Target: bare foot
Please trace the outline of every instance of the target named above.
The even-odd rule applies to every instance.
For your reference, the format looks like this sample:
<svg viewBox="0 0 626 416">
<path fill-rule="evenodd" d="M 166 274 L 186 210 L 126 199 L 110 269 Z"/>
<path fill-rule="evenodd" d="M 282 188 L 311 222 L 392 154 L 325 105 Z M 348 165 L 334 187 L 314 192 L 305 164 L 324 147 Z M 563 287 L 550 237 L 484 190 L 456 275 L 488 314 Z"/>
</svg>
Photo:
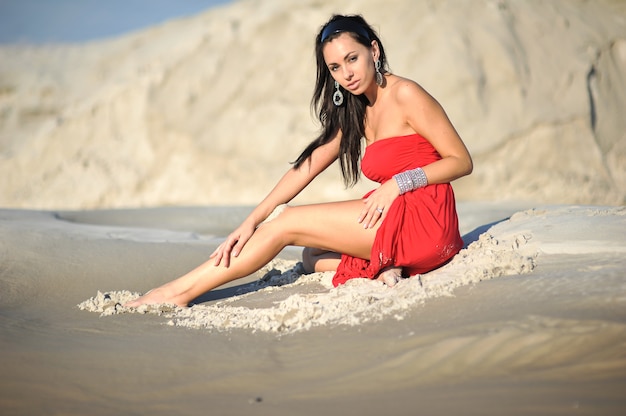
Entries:
<svg viewBox="0 0 626 416">
<path fill-rule="evenodd" d="M 185 302 L 176 301 L 176 297 L 171 294 L 168 290 L 163 287 L 158 288 L 154 289 L 147 292 L 143 295 L 136 299 L 126 303 L 123 307 L 129 307 L 136 308 L 142 305 L 175 304 L 175 305 L 185 307 L 189 305 Z"/>
<path fill-rule="evenodd" d="M 396 285 L 402 278 L 402 268 L 393 267 L 389 267 L 380 272 L 377 278 L 377 280 L 381 281 L 387 285 L 387 286 L 392 287 Z"/>
</svg>

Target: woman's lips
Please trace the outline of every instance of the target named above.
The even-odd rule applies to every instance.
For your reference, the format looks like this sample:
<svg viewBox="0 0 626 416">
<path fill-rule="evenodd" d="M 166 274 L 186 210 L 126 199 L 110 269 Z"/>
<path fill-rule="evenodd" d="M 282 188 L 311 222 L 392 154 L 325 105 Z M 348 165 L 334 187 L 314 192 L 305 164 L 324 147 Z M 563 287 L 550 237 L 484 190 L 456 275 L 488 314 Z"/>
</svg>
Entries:
<svg viewBox="0 0 626 416">
<path fill-rule="evenodd" d="M 360 81 L 358 80 L 352 82 L 347 85 L 347 89 L 352 91 L 353 90 L 357 89 L 359 85 Z"/>
</svg>

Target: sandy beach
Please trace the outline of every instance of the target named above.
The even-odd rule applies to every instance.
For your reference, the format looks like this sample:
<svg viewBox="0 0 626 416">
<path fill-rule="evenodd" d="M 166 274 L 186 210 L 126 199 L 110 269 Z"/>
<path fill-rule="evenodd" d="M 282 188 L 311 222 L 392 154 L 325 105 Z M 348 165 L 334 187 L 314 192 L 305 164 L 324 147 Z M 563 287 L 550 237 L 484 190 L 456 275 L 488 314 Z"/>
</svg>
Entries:
<svg viewBox="0 0 626 416">
<path fill-rule="evenodd" d="M 624 279 L 626 244 L 626 211 L 623 207 L 549 206 L 521 209 L 511 204 L 460 203 L 461 224 L 468 247 L 448 266 L 388 289 L 366 280 L 330 290 L 322 273 L 280 282 L 279 274 L 262 272 L 212 292 L 192 308 L 162 308 L 136 312 L 115 305 L 116 296 L 154 286 L 198 264 L 220 239 L 206 233 L 207 218 L 229 218 L 236 223 L 238 215 L 213 208 L 61 212 L 0 210 L 3 262 L 1 278 L 3 375 L 0 401 L 4 414 L 39 414 L 44 408 L 55 414 L 172 414 L 195 414 L 209 407 L 217 414 L 316 414 L 320 412 L 415 414 L 415 408 L 426 414 L 619 414 L 625 407 L 626 283 Z M 273 265 L 283 273 L 298 259 L 298 251 L 287 249 Z M 143 224 L 141 228 L 125 224 L 133 219 Z"/>
<path fill-rule="evenodd" d="M 0 414 L 5 415 L 45 414 L 308 415 L 326 414 L 618 415 L 626 410 L 626 97 L 626 3 L 617 1 L 485 1 L 413 2 L 408 0 L 337 2 L 326 0 L 265 2 L 244 0 L 112 39 L 73 45 L 0 45 Z M 334 289 L 327 273 L 302 274 L 300 248 L 288 247 L 263 270 L 201 296 L 189 309 L 164 305 L 128 310 L 125 300 L 182 274 L 201 263 L 271 187 L 316 132 L 308 106 L 315 74 L 310 42 L 321 24 L 334 12 L 363 13 L 380 31 L 394 72 L 417 80 L 443 104 L 474 157 L 475 173 L 455 183 L 461 232 L 466 246 L 449 264 L 429 273 L 405 279 L 393 288 L 360 278 Z M 295 200 L 295 204 L 357 198 L 374 185 L 365 181 L 353 189 L 343 189 L 338 168 L 332 167 Z"/>
</svg>

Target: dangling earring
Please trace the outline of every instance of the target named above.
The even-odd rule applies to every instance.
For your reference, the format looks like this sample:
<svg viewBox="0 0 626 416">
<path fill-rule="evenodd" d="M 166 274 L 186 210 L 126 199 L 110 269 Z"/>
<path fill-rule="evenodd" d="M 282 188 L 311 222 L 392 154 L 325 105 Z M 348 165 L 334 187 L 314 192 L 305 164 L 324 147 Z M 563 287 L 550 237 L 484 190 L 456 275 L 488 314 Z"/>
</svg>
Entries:
<svg viewBox="0 0 626 416">
<path fill-rule="evenodd" d="M 336 89 L 333 95 L 333 103 L 337 106 L 341 106 L 343 103 L 344 98 L 342 93 L 339 88 L 339 85 L 337 81 L 335 81 L 335 87 Z"/>
<path fill-rule="evenodd" d="M 376 78 L 376 83 L 379 87 L 380 86 L 383 84 L 383 76 L 380 70 L 381 66 L 381 63 L 379 59 L 378 58 L 375 62 Z"/>
</svg>

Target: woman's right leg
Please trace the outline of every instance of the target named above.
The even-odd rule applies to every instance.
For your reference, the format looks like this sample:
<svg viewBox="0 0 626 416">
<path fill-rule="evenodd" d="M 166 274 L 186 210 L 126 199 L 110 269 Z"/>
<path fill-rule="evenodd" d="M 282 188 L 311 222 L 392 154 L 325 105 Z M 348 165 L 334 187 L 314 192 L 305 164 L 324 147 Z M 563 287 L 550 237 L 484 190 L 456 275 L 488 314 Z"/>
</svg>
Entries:
<svg viewBox="0 0 626 416">
<path fill-rule="evenodd" d="M 402 278 L 402 268 L 398 267 L 388 267 L 379 272 L 376 280 L 382 281 L 384 283 L 388 286 L 391 287 L 395 286 Z"/>
<path fill-rule="evenodd" d="M 287 208 L 273 220 L 259 226 L 237 257 L 233 257 L 229 267 L 215 266 L 213 260 L 208 261 L 183 276 L 149 292 L 136 300 L 129 302 L 126 306 L 134 307 L 144 304 L 169 303 L 185 306 L 192 300 L 204 293 L 225 283 L 254 273 L 270 261 L 285 247 L 289 245 L 312 247 L 335 252 L 342 252 L 357 257 L 368 259 L 376 232 L 377 227 L 365 229 L 357 220 L 363 205 L 361 200 L 293 207 Z"/>
<path fill-rule="evenodd" d="M 336 271 L 341 260 L 341 254 L 335 252 L 308 247 L 305 247 L 302 255 L 302 262 L 305 273 Z M 380 272 L 376 279 L 376 280 L 381 281 L 391 288 L 402 279 L 402 268 L 398 267 L 387 267 Z"/>
</svg>

